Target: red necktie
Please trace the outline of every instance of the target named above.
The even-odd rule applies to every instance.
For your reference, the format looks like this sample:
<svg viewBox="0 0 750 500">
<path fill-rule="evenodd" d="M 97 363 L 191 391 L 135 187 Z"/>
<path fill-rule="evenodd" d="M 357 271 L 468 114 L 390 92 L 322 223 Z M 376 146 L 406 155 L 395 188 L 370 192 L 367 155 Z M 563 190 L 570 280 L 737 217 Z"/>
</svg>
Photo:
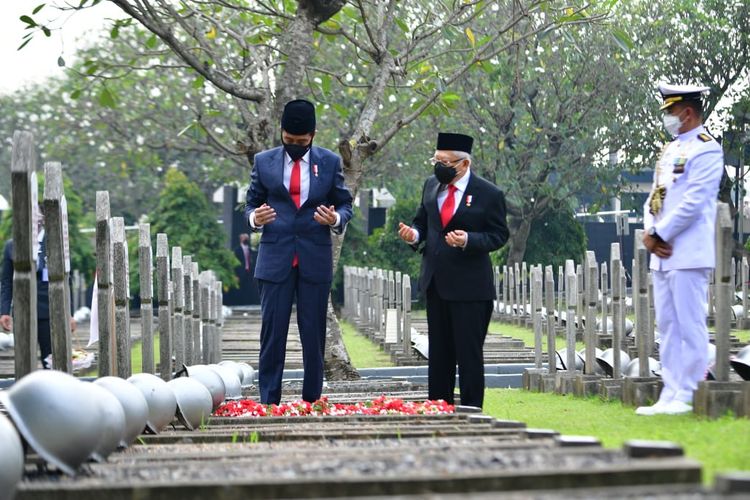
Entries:
<svg viewBox="0 0 750 500">
<path fill-rule="evenodd" d="M 447 196 L 442 205 L 440 213 L 442 225 L 444 229 L 445 228 L 453 216 L 455 204 L 454 194 L 457 189 L 454 185 L 450 184 L 448 187 L 448 192 Z"/>
<path fill-rule="evenodd" d="M 300 160 L 296 160 L 293 165 L 291 173 L 289 189 L 290 195 L 297 208 L 299 209 L 301 200 L 301 177 Z M 292 264 L 293 268 L 298 266 L 298 255 L 295 253 Z"/>
</svg>

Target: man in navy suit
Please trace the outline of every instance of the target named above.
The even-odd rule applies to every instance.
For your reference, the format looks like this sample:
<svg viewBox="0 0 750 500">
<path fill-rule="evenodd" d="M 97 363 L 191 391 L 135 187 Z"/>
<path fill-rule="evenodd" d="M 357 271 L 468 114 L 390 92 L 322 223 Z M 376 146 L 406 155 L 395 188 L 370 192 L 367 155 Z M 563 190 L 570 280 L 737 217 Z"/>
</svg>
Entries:
<svg viewBox="0 0 750 500">
<path fill-rule="evenodd" d="M 286 104 L 281 118 L 282 146 L 258 153 L 255 157 L 250 186 L 247 192 L 246 216 L 253 231 L 262 230 L 256 265 L 255 276 L 258 281 L 261 300 L 262 319 L 259 382 L 261 403 L 280 403 L 286 343 L 293 300 L 297 302 L 297 319 L 303 350 L 304 377 L 302 399 L 312 403 L 321 397 L 326 330 L 326 316 L 333 271 L 331 232 L 338 234 L 343 232 L 352 215 L 352 197 L 344 182 L 341 158 L 329 150 L 311 145 L 316 131 L 314 105 L 307 100 L 293 100 Z"/>
<path fill-rule="evenodd" d="M 428 390 L 430 399 L 442 399 L 453 404 L 457 363 L 459 368 L 461 404 L 482 407 L 484 391 L 483 346 L 491 316 L 495 291 L 490 254 L 506 243 L 509 233 L 506 223 L 506 207 L 503 193 L 493 184 L 471 171 L 473 138 L 462 134 L 440 133 L 432 161 L 435 175 L 428 178 L 423 187 L 422 200 L 411 227 L 400 222 L 398 235 L 417 250 L 421 246 L 422 260 L 419 288 L 426 297 L 429 347 L 428 366 Z"/>
</svg>

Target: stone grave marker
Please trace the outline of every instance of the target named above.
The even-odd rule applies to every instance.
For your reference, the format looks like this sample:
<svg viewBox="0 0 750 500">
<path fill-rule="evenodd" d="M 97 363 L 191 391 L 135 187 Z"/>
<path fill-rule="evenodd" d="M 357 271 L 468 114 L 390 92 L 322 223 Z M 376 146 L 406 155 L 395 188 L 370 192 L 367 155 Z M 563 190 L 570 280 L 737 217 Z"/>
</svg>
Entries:
<svg viewBox="0 0 750 500">
<path fill-rule="evenodd" d="M 169 265 L 168 244 L 168 238 L 166 233 L 157 233 L 156 265 L 158 312 L 158 320 L 160 340 L 160 354 L 159 373 L 162 379 L 166 381 L 171 380 L 172 374 L 172 342 L 171 321 L 169 307 L 170 269 Z"/>
<path fill-rule="evenodd" d="M 716 229 L 716 259 L 714 296 L 716 300 L 715 323 L 716 363 L 715 367 L 716 381 L 700 381 L 694 395 L 694 413 L 712 418 L 718 418 L 730 411 L 737 415 L 745 415 L 748 404 L 744 399 L 750 391 L 745 390 L 745 386 L 750 385 L 748 382 L 729 382 L 729 342 L 731 318 L 731 305 L 734 293 L 731 282 L 731 259 L 733 244 L 732 232 L 733 228 L 729 206 L 724 203 L 718 203 Z"/>
<path fill-rule="evenodd" d="M 14 347 L 14 368 L 16 380 L 34 370 L 37 365 L 37 283 L 36 278 L 37 268 L 35 247 L 37 249 L 37 221 L 35 215 L 38 211 L 38 187 L 36 177 L 36 155 L 33 136 L 30 132 L 15 131 L 13 137 L 11 168 L 12 207 L 13 213 L 12 228 L 13 242 L 13 315 Z"/>
<path fill-rule="evenodd" d="M 44 165 L 45 175 L 44 208 L 46 240 L 46 251 L 49 286 L 48 296 L 49 300 L 50 332 L 52 347 L 53 368 L 72 374 L 72 343 L 70 327 L 70 292 L 68 279 L 69 267 L 69 257 L 66 253 L 67 227 L 67 212 L 63 184 L 61 163 L 56 162 L 48 162 Z"/>
<path fill-rule="evenodd" d="M 108 191 L 96 191 L 96 266 L 99 357 L 99 377 L 115 375 L 115 355 L 114 316 L 113 312 L 114 302 L 112 283 L 113 268 L 112 263 L 112 246 L 110 208 Z"/>
<path fill-rule="evenodd" d="M 130 335 L 129 286 L 129 266 L 127 242 L 125 236 L 124 221 L 122 217 L 113 217 L 112 222 L 113 271 L 116 353 L 116 372 L 118 377 L 127 378 L 131 376 Z"/>
<path fill-rule="evenodd" d="M 648 275 L 648 254 L 643 242 L 643 230 L 635 230 L 634 247 L 634 282 L 638 282 L 634 289 L 634 300 L 636 308 L 636 344 L 639 363 L 639 372 L 638 377 L 625 377 L 623 384 L 623 403 L 633 406 L 643 406 L 651 404 L 658 399 L 661 386 L 660 379 L 650 373 L 649 358 L 650 348 L 649 344 Z"/>
<path fill-rule="evenodd" d="M 173 335 L 175 364 L 178 370 L 185 362 L 185 347 L 184 318 L 183 311 L 185 299 L 184 288 L 182 248 L 178 246 L 172 247 L 171 264 L 171 279 L 173 286 Z"/>
<path fill-rule="evenodd" d="M 194 361 L 194 349 L 192 311 L 193 310 L 192 287 L 192 255 L 184 255 L 183 260 L 182 272 L 183 280 L 183 291 L 184 295 L 183 318 L 184 340 L 185 350 L 184 363 L 187 365 L 192 365 Z M 181 369 L 180 364 L 177 369 Z"/>
<path fill-rule="evenodd" d="M 139 226 L 139 277 L 141 302 L 140 306 L 141 318 L 142 360 L 142 372 L 155 374 L 153 318 L 153 257 L 151 243 L 150 224 L 142 222 Z"/>
</svg>

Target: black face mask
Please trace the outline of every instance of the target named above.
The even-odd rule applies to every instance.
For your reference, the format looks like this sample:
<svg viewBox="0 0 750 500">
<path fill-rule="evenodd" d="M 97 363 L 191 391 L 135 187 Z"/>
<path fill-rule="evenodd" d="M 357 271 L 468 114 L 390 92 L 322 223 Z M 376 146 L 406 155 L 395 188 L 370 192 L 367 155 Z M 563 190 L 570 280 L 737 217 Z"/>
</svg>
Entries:
<svg viewBox="0 0 750 500">
<path fill-rule="evenodd" d="M 285 143 L 282 138 L 282 142 L 284 149 L 293 161 L 296 161 L 300 159 L 308 152 L 311 147 L 312 141 L 307 145 L 303 146 L 294 144 L 289 144 Z"/>
<path fill-rule="evenodd" d="M 447 165 L 441 162 L 436 162 L 434 166 L 434 174 L 438 181 L 442 184 L 448 184 L 457 176 L 457 172 L 454 168 Z"/>
</svg>

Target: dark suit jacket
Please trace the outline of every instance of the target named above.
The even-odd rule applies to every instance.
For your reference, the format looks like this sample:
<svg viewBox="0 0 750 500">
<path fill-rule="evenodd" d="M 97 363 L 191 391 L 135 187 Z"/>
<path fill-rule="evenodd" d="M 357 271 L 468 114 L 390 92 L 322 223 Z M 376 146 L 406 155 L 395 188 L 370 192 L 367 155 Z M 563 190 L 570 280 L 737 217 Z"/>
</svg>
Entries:
<svg viewBox="0 0 750 500">
<path fill-rule="evenodd" d="M 422 200 L 412 224 L 419 231 L 420 239 L 416 247 L 422 246 L 422 261 L 419 288 L 424 293 L 433 281 L 437 292 L 443 300 L 465 301 L 491 300 L 495 298 L 494 278 L 489 253 L 500 248 L 507 241 L 509 233 L 506 223 L 506 209 L 504 195 L 495 185 L 472 172 L 467 187 L 455 213 L 445 229 L 443 229 L 437 202 L 437 198 L 441 185 L 433 175 L 427 179 L 423 187 Z M 452 230 L 465 230 L 468 234 L 468 243 L 465 249 L 449 247 L 445 241 L 445 235 Z"/>
<path fill-rule="evenodd" d="M 13 295 L 13 275 L 14 271 L 13 262 L 13 240 L 8 240 L 5 245 L 3 250 L 2 273 L 0 280 L 0 315 L 10 315 Z M 48 295 L 49 283 L 42 280 L 42 272 L 40 268 L 37 271 L 37 315 L 38 319 L 49 319 L 49 304 Z M 40 263 L 45 257 L 46 240 L 42 242 L 40 250 Z"/>
<path fill-rule="evenodd" d="M 294 254 L 298 254 L 300 278 L 313 283 L 332 282 L 332 251 L 331 228 L 317 223 L 313 217 L 317 206 L 322 204 L 328 206 L 333 205 L 340 216 L 341 225 L 336 230 L 342 232 L 352 215 L 352 197 L 345 185 L 340 157 L 327 149 L 313 146 L 310 153 L 310 185 L 307 200 L 298 210 L 283 182 L 284 150 L 280 147 L 258 153 L 255 157 L 250 186 L 247 192 L 246 217 L 265 202 L 276 210 L 276 221 L 263 226 L 256 264 L 255 278 L 278 283 L 283 281 L 291 271 Z M 317 175 L 314 174 L 314 165 L 317 165 Z"/>
</svg>

